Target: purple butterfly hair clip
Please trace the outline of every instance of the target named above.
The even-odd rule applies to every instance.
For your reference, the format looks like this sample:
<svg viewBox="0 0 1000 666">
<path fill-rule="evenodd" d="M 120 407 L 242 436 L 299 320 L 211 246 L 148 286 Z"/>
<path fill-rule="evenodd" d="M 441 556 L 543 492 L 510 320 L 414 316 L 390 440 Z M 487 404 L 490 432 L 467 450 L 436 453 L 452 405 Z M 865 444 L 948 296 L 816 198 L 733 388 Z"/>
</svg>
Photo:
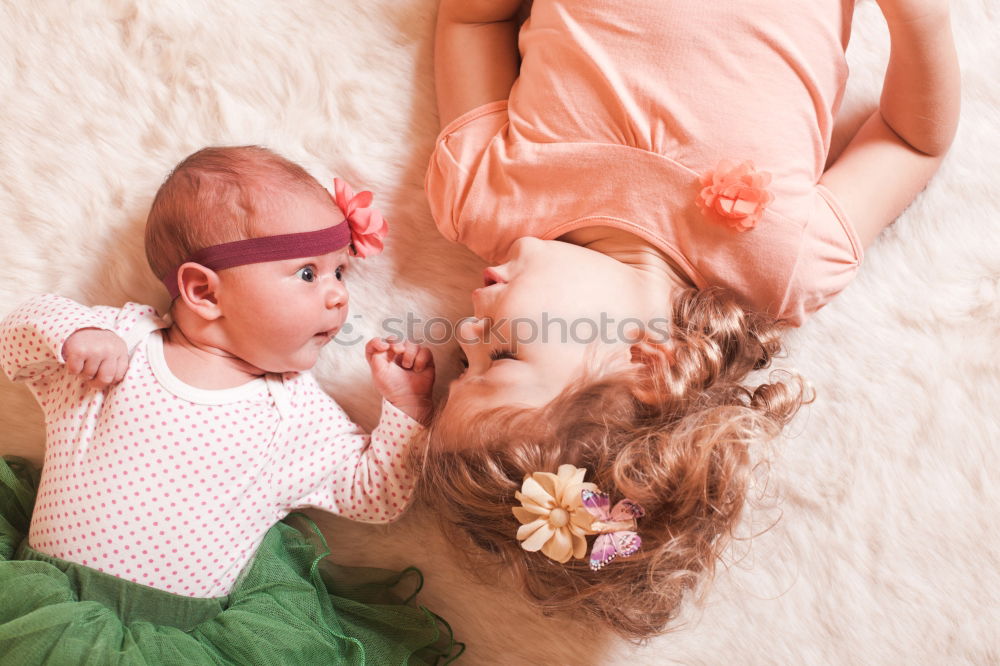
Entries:
<svg viewBox="0 0 1000 666">
<path fill-rule="evenodd" d="M 596 572 L 617 557 L 627 557 L 635 553 L 641 546 L 641 539 L 637 533 L 636 521 L 645 515 L 644 509 L 638 504 L 628 499 L 622 499 L 611 508 L 608 493 L 582 489 L 582 504 L 595 519 L 590 526 L 598 534 L 591 551 L 589 567 Z"/>
</svg>

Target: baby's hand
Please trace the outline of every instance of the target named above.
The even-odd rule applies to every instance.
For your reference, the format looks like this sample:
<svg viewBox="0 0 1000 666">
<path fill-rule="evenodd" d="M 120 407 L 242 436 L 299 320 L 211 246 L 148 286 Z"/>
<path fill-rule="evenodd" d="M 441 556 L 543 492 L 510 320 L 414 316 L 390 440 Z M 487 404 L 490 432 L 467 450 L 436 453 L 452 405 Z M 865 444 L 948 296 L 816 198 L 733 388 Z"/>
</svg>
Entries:
<svg viewBox="0 0 1000 666">
<path fill-rule="evenodd" d="M 101 390 L 122 380 L 126 373 L 129 363 L 128 349 L 124 340 L 116 334 L 107 330 L 91 328 L 77 330 L 68 337 L 63 346 L 62 353 L 69 374 L 80 375 L 85 381 L 87 387 Z"/>
<path fill-rule="evenodd" d="M 435 378 L 435 369 L 433 356 L 429 349 L 413 342 L 401 342 L 393 338 L 372 338 L 366 345 L 365 352 L 375 385 L 383 397 L 416 420 L 426 424 L 432 412 L 432 402 L 431 395 Z"/>
</svg>

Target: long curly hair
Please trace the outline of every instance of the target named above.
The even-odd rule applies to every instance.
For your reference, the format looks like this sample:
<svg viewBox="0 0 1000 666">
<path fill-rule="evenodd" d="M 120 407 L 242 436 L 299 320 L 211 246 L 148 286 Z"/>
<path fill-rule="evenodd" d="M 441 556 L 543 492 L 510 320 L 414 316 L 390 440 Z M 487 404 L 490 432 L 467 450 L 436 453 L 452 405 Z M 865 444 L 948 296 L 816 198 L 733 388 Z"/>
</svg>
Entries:
<svg viewBox="0 0 1000 666">
<path fill-rule="evenodd" d="M 632 354 L 639 372 L 590 377 L 571 386 L 542 409 L 502 407 L 456 421 L 437 418 L 430 428 L 422 494 L 454 536 L 475 547 L 465 548 L 472 570 L 493 581 L 506 570 L 519 580 L 528 597 L 545 611 L 583 614 L 604 623 L 622 636 L 636 641 L 666 631 L 686 592 L 709 580 L 742 512 L 751 472 L 750 447 L 773 439 L 808 398 L 808 389 L 797 374 L 772 372 L 768 382 L 750 388 L 743 383 L 752 371 L 767 368 L 781 349 L 781 327 L 769 318 L 745 310 L 723 289 L 681 291 L 673 301 L 669 345 L 633 345 Z M 617 559 L 596 573 L 582 559 L 560 564 L 539 553 L 523 551 L 515 537 L 519 524 L 510 510 L 516 505 L 514 495 L 527 475 L 540 471 L 554 472 L 565 462 L 587 469 L 587 479 L 617 499 L 628 497 L 644 507 L 646 514 L 637 524 L 643 547 L 631 557 Z"/>
</svg>

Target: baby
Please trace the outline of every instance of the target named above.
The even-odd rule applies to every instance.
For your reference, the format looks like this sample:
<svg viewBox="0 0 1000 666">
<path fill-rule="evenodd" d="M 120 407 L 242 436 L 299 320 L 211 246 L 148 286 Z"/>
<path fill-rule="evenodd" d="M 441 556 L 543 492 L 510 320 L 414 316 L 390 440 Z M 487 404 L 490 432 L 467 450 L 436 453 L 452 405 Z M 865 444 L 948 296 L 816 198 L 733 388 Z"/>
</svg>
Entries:
<svg viewBox="0 0 1000 666">
<path fill-rule="evenodd" d="M 441 132 L 425 179 L 429 203 L 439 230 L 492 264 L 472 298 L 474 317 L 458 331 L 467 366 L 432 425 L 425 489 L 447 523 L 466 535 L 477 570 L 490 578 L 507 571 L 545 610 L 570 611 L 594 618 L 635 640 L 665 630 L 686 591 L 708 578 L 740 515 L 747 491 L 751 445 L 776 436 L 808 396 L 798 377 L 785 375 L 747 384 L 749 372 L 768 368 L 786 326 L 798 326 L 848 285 L 861 262 L 863 250 L 905 208 L 937 169 L 954 136 L 958 114 L 958 71 L 946 0 L 879 0 L 890 29 L 892 48 L 880 105 L 839 156 L 830 157 L 831 135 L 847 78 L 846 50 L 854 1 L 536 0 L 519 28 L 520 0 L 441 0 L 438 13 L 435 65 Z"/>
<path fill-rule="evenodd" d="M 404 605 L 382 612 L 389 626 L 408 622 L 418 638 L 349 631 L 314 568 L 326 553 L 313 524 L 296 530 L 274 524 L 300 508 L 318 508 L 358 521 L 384 524 L 401 516 L 415 489 L 410 464 L 430 415 L 435 369 L 430 351 L 413 343 L 376 338 L 364 348 L 374 384 L 384 398 L 378 427 L 368 436 L 321 388 L 309 371 L 346 321 L 349 297 L 344 278 L 352 255 L 364 257 L 380 252 L 387 227 L 367 191 L 356 195 L 337 178 L 334 197 L 299 166 L 262 147 L 204 148 L 181 162 L 158 190 L 145 227 L 148 263 L 173 297 L 167 320 L 146 305 L 90 308 L 51 294 L 33 299 L 9 315 L 0 328 L 3 372 L 30 387 L 46 415 L 47 447 L 28 537 L 12 561 L 0 561 L 0 568 L 41 561 L 82 580 L 116 578 L 119 618 L 94 622 L 85 603 L 52 607 L 59 598 L 31 592 L 10 616 L 0 612 L 0 638 L 15 619 L 35 628 L 32 615 L 49 611 L 51 620 L 39 635 L 56 646 L 64 632 L 90 632 L 95 624 L 115 637 L 136 618 L 161 623 L 160 630 L 194 646 L 244 664 L 247 654 L 356 662 L 372 644 L 404 658 L 437 638 L 433 616 Z M 114 639 L 110 654 L 139 654 L 155 663 L 169 654 L 154 636 L 132 628 L 133 645 Z M 5 655 L 29 654 L 27 641 L 1 642 Z M 297 644 L 283 633 L 306 625 L 314 635 Z M 230 600 L 209 613 L 190 612 L 191 603 L 214 602 Z M 274 565 L 275 552 L 280 562 L 298 553 L 293 575 Z M 149 587 L 161 595 L 140 603 Z M 275 635 L 288 652 L 276 652 Z"/>
</svg>

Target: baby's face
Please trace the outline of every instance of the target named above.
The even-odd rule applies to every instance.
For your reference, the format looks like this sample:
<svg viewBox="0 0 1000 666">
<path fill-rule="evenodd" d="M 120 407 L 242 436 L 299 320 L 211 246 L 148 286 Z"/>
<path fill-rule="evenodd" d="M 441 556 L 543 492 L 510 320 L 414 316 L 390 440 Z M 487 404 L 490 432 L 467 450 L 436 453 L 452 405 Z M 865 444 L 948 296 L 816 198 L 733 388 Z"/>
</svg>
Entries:
<svg viewBox="0 0 1000 666">
<path fill-rule="evenodd" d="M 588 370 L 599 367 L 609 372 L 630 367 L 630 334 L 634 326 L 648 322 L 649 305 L 637 287 L 634 269 L 600 253 L 571 244 L 526 237 L 516 241 L 505 264 L 485 270 L 485 286 L 473 292 L 474 318 L 459 325 L 459 343 L 467 359 L 468 369 L 450 385 L 448 402 L 441 418 L 463 418 L 482 410 L 507 405 L 543 407 Z"/>
<path fill-rule="evenodd" d="M 346 248 L 320 256 L 244 265 L 220 271 L 219 303 L 223 312 L 223 323 L 229 343 L 228 351 L 259 369 L 276 373 L 307 370 L 314 366 L 323 347 L 330 342 L 343 325 L 348 314 L 348 292 L 342 276 L 350 253 Z M 289 196 L 262 225 L 262 236 L 315 231 L 335 225 L 343 220 L 342 213 L 329 198 L 304 195 Z"/>
</svg>

